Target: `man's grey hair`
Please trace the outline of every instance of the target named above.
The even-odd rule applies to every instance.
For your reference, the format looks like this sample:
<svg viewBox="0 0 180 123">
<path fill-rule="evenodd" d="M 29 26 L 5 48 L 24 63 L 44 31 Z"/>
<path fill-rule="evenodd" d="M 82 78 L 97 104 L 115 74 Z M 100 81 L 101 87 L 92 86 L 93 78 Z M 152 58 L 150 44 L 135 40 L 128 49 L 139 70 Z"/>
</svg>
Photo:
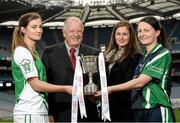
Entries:
<svg viewBox="0 0 180 123">
<path fill-rule="evenodd" d="M 83 31 L 84 30 L 84 26 L 82 22 L 79 18 L 72 16 L 73 17 L 68 17 L 64 22 L 63 30 L 66 30 L 68 27 L 68 23 L 72 21 L 75 21 L 80 23 L 82 27 Z"/>
</svg>

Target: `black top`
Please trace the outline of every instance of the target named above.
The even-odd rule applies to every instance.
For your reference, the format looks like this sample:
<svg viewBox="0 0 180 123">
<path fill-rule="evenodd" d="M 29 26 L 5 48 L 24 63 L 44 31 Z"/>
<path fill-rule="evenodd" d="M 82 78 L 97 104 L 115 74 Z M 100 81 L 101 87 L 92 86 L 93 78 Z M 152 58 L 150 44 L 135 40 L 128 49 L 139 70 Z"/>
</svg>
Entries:
<svg viewBox="0 0 180 123">
<path fill-rule="evenodd" d="M 120 91 L 122 92 L 118 92 L 110 94 L 109 97 L 110 110 L 111 118 L 112 122 L 119 122 L 128 121 L 128 122 L 132 121 L 132 117 L 131 102 L 131 91 Z M 110 73 L 109 71 L 108 82 L 108 86 L 112 85 L 116 85 L 119 84 L 124 83 L 132 79 L 134 74 L 134 71 L 139 60 L 141 56 L 140 54 L 136 54 L 138 55 L 133 55 L 129 56 L 120 63 L 117 60 L 116 62 L 111 69 Z"/>
</svg>

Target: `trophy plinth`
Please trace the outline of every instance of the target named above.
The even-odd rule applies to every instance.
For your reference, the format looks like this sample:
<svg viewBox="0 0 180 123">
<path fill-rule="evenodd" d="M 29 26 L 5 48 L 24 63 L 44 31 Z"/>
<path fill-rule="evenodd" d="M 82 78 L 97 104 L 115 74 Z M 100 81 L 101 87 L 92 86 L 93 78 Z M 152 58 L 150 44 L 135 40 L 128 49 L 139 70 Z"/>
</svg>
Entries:
<svg viewBox="0 0 180 123">
<path fill-rule="evenodd" d="M 92 75 L 98 71 L 97 68 L 97 56 L 89 55 L 87 56 L 81 56 L 81 62 L 83 70 L 84 73 L 88 73 L 89 79 L 89 81 L 87 85 L 85 85 L 84 90 L 84 95 L 94 95 L 98 90 L 98 89 L 97 85 L 93 83 L 92 79 Z"/>
<path fill-rule="evenodd" d="M 87 84 L 84 88 L 84 94 L 87 95 L 93 95 L 98 91 L 97 86 L 97 85 L 93 83 L 91 83 Z"/>
</svg>

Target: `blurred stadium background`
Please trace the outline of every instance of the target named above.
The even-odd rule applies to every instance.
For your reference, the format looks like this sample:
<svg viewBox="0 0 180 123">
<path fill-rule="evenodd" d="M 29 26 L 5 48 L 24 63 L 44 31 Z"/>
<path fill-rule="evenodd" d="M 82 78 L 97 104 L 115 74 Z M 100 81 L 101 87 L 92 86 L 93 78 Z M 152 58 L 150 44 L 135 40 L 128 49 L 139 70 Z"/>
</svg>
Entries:
<svg viewBox="0 0 180 123">
<path fill-rule="evenodd" d="M 17 24 L 18 18 L 23 14 L 27 12 L 37 12 L 42 16 L 43 20 L 43 28 L 44 32 L 42 38 L 37 47 L 41 54 L 45 47 L 63 41 L 63 36 L 61 30 L 65 19 L 70 16 L 75 16 L 81 19 L 85 26 L 84 40 L 83 42 L 89 45 L 93 46 L 97 48 L 104 48 L 108 43 L 113 25 L 119 21 L 124 20 L 129 20 L 133 25 L 136 29 L 136 24 L 138 20 L 145 16 L 150 15 L 154 16 L 160 20 L 164 26 L 167 33 L 168 47 L 171 50 L 173 58 L 172 81 L 172 90 L 171 99 L 173 103 L 173 107 L 176 111 L 180 109 L 180 22 L 180 0 L 0 0 L 0 119 L 12 119 L 12 112 L 14 105 L 14 83 L 12 78 L 11 69 L 11 51 L 12 33 Z"/>
</svg>

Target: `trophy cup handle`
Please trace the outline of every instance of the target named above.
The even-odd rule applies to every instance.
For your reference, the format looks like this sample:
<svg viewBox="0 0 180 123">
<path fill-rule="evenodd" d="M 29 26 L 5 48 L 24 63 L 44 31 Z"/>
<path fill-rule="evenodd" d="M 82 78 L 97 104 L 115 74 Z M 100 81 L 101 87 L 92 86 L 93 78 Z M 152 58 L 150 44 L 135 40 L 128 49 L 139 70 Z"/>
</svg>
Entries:
<svg viewBox="0 0 180 123">
<path fill-rule="evenodd" d="M 83 54 L 81 54 L 80 57 L 80 61 L 82 65 L 82 70 L 85 75 L 86 72 L 84 66 L 85 66 L 84 61 Z"/>
</svg>

